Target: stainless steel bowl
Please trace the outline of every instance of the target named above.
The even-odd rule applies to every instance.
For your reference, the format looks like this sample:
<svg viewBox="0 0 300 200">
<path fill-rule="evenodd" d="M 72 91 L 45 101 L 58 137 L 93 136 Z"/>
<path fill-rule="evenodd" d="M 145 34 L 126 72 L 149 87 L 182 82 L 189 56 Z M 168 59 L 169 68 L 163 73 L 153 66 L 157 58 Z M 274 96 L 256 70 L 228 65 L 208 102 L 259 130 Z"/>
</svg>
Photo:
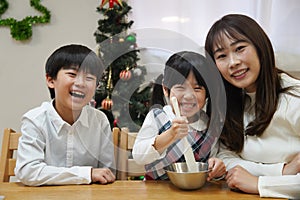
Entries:
<svg viewBox="0 0 300 200">
<path fill-rule="evenodd" d="M 187 164 L 183 162 L 179 162 L 181 163 L 174 163 L 167 167 L 166 170 L 168 176 L 171 182 L 176 186 L 181 189 L 188 190 L 193 190 L 201 188 L 206 182 L 208 171 L 208 164 L 206 163 L 201 162 L 197 162 L 198 168 L 198 172 L 188 172 Z"/>
</svg>

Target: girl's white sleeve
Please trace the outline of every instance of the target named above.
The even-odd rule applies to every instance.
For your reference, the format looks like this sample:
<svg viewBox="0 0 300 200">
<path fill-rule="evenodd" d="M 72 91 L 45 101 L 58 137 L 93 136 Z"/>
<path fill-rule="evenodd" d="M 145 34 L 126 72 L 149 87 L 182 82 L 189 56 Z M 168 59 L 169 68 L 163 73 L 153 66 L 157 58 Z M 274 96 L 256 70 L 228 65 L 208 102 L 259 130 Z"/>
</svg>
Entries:
<svg viewBox="0 0 300 200">
<path fill-rule="evenodd" d="M 151 163 L 161 158 L 165 157 L 166 153 L 166 151 L 161 154 L 153 147 L 155 140 L 159 132 L 158 128 L 155 121 L 153 111 L 150 111 L 147 115 L 141 128 L 138 134 L 134 144 L 132 154 L 134 159 L 138 164 L 142 164 L 143 165 Z"/>
</svg>

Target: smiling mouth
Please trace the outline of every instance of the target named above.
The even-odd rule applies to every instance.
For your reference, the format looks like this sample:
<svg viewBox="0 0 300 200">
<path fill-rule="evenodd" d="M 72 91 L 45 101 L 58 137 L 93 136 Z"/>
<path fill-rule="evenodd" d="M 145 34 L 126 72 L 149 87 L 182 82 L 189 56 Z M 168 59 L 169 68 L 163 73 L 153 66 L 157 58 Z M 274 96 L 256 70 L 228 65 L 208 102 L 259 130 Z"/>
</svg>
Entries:
<svg viewBox="0 0 300 200">
<path fill-rule="evenodd" d="M 195 107 L 196 105 L 196 103 L 180 103 L 181 108 L 186 109 L 190 109 Z"/>
<path fill-rule="evenodd" d="M 71 96 L 78 98 L 79 98 L 83 99 L 85 96 L 86 95 L 80 92 L 70 92 Z"/>
<path fill-rule="evenodd" d="M 249 69 L 247 68 L 248 69 L 241 70 L 236 72 L 232 74 L 231 75 L 231 76 L 237 78 L 235 77 L 239 77 L 245 74 Z"/>
</svg>

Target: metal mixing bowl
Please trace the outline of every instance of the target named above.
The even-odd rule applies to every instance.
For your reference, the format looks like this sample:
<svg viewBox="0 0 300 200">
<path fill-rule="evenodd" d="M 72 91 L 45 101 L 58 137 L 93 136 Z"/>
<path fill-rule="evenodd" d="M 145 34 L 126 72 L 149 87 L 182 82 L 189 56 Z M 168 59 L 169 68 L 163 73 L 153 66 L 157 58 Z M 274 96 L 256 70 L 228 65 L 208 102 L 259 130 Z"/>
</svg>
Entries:
<svg viewBox="0 0 300 200">
<path fill-rule="evenodd" d="M 197 162 L 198 168 L 198 172 L 188 172 L 187 164 L 185 162 L 182 162 L 178 163 L 174 163 L 167 167 L 166 170 L 168 176 L 171 182 L 176 186 L 181 189 L 188 190 L 193 190 L 201 188 L 206 182 L 208 171 L 208 164 L 206 163 L 201 162 Z"/>
</svg>

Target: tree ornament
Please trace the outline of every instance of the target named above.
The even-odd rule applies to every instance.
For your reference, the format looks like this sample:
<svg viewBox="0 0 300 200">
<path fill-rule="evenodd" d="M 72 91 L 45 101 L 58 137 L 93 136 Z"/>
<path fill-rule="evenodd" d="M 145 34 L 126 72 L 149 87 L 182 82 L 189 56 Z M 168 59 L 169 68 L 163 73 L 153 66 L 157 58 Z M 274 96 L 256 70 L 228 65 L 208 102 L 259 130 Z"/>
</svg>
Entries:
<svg viewBox="0 0 300 200">
<path fill-rule="evenodd" d="M 125 41 L 124 38 L 120 37 L 122 38 L 119 38 L 119 42 L 121 43 Z"/>
<path fill-rule="evenodd" d="M 109 69 L 109 73 L 107 83 L 106 88 L 109 92 L 109 94 L 112 88 L 112 69 L 110 65 Z"/>
<path fill-rule="evenodd" d="M 120 0 L 102 0 L 100 7 L 100 8 L 104 8 L 102 7 L 108 3 L 109 3 L 109 8 L 112 9 L 114 5 L 114 3 L 116 3 L 120 6 L 122 6 L 122 1 Z"/>
<path fill-rule="evenodd" d="M 111 110 L 112 106 L 113 106 L 113 102 L 111 98 L 110 100 L 109 94 L 101 103 L 101 107 L 106 110 Z"/>
<path fill-rule="evenodd" d="M 126 68 L 126 69 L 121 71 L 119 75 L 120 79 L 126 81 L 130 79 L 132 75 L 130 70 L 128 69 L 130 68 Z"/>
<path fill-rule="evenodd" d="M 134 75 L 139 76 L 142 74 L 142 70 L 139 68 L 135 68 L 133 71 Z"/>
<path fill-rule="evenodd" d="M 133 43 L 136 43 L 136 37 L 133 35 L 131 34 L 126 37 L 126 41 Z"/>
<path fill-rule="evenodd" d="M 30 0 L 30 6 L 34 8 L 43 14 L 43 16 L 27 16 L 23 19 L 20 22 L 13 18 L 1 19 L 0 20 L 0 26 L 6 26 L 10 27 L 11 31 L 11 35 L 14 39 L 19 40 L 25 40 L 29 39 L 32 35 L 32 25 L 40 23 L 46 23 L 50 22 L 51 15 L 49 10 L 45 7 L 40 4 L 40 0 Z M 5 0 L 0 0 L 0 17 L 7 10 L 9 5 L 7 1 Z"/>
<path fill-rule="evenodd" d="M 114 127 L 118 127 L 118 118 L 114 119 L 113 123 Z"/>
</svg>

